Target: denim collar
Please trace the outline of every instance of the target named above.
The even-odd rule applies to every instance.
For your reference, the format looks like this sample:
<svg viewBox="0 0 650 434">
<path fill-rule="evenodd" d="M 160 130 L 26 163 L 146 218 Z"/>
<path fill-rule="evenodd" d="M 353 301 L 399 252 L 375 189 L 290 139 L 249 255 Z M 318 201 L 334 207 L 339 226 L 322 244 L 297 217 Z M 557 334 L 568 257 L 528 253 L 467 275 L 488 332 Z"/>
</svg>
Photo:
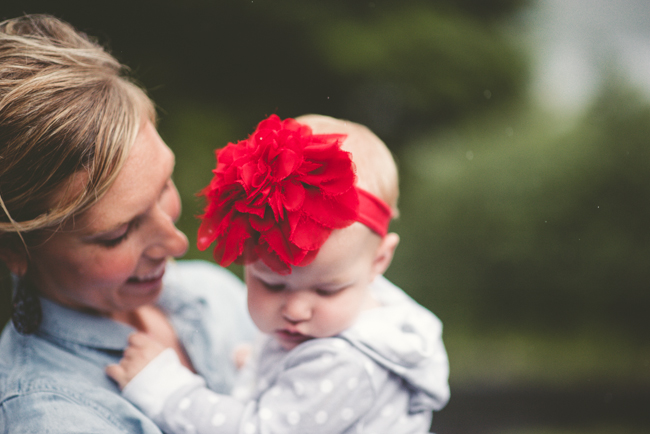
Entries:
<svg viewBox="0 0 650 434">
<path fill-rule="evenodd" d="M 123 323 L 117 322 L 108 318 L 67 308 L 47 299 L 40 298 L 42 309 L 42 321 L 37 333 L 47 339 L 48 337 L 94 348 L 109 350 L 123 350 L 127 345 L 127 336 L 136 330 L 134 328 Z"/>
<path fill-rule="evenodd" d="M 50 300 L 41 297 L 42 314 L 42 322 L 36 334 L 48 339 L 54 339 L 104 350 L 123 350 L 127 345 L 128 336 L 137 330 L 128 325 L 105 317 L 68 308 Z M 163 289 L 156 305 L 170 315 L 170 321 L 172 316 L 180 316 L 186 321 L 190 321 L 200 318 L 201 313 L 197 311 L 197 306 L 202 305 L 202 297 L 188 294 L 180 288 L 173 264 L 166 273 Z"/>
</svg>

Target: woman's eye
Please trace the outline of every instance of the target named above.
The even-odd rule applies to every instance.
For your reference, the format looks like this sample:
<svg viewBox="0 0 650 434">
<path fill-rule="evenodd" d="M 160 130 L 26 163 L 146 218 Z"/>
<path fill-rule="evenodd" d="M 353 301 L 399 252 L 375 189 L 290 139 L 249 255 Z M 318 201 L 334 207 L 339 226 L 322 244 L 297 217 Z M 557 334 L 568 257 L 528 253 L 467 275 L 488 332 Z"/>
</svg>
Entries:
<svg viewBox="0 0 650 434">
<path fill-rule="evenodd" d="M 126 239 L 130 231 L 126 231 L 124 234 L 114 238 L 103 240 L 99 240 L 98 242 L 105 247 L 109 248 L 114 247 L 118 245 Z"/>
</svg>

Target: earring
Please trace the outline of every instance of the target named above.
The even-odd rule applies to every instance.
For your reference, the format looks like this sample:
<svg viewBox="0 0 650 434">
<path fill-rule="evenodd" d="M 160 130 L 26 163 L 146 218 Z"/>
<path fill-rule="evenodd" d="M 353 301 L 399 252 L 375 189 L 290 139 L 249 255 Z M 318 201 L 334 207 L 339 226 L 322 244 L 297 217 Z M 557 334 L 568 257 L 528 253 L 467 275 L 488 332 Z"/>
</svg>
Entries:
<svg viewBox="0 0 650 434">
<path fill-rule="evenodd" d="M 34 333 L 38 328 L 42 319 L 42 313 L 40 300 L 36 294 L 26 282 L 26 278 L 21 278 L 18 283 L 15 295 L 14 296 L 12 306 L 12 321 L 17 331 L 21 334 L 25 335 Z"/>
</svg>

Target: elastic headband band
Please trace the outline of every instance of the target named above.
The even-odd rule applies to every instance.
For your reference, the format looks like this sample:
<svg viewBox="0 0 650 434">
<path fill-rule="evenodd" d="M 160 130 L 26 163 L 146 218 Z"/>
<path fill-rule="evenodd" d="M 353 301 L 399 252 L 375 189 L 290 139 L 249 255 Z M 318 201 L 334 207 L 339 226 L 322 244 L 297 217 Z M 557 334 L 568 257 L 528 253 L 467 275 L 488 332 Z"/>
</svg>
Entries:
<svg viewBox="0 0 650 434">
<path fill-rule="evenodd" d="M 356 187 L 359 199 L 359 213 L 358 211 L 357 221 L 365 225 L 379 235 L 383 237 L 387 234 L 390 221 L 392 217 L 392 209 L 382 200 L 368 192 L 360 188 Z"/>
<path fill-rule="evenodd" d="M 350 153 L 341 150 L 341 144 L 347 136 L 342 134 L 313 134 L 311 128 L 292 119 L 281 120 L 278 116 L 272 115 L 260 123 L 248 139 L 229 144 L 216 152 L 217 164 L 212 181 L 201 193 L 207 201 L 198 234 L 197 245 L 200 250 L 205 250 L 214 242 L 214 259 L 224 267 L 233 262 L 247 264 L 260 259 L 274 271 L 283 274 L 291 273 L 291 266 L 306 266 L 312 261 L 333 230 L 347 227 L 358 220 L 382 237 L 386 235 L 392 215 L 390 207 L 380 199 L 366 191 L 355 186 L 356 177 Z"/>
</svg>

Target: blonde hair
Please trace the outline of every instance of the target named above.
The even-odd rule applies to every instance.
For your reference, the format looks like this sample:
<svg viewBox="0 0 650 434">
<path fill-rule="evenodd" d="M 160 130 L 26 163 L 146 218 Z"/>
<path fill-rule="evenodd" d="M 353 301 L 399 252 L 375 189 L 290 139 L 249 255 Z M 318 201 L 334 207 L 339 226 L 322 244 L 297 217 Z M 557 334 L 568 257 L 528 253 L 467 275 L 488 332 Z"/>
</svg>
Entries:
<svg viewBox="0 0 650 434">
<path fill-rule="evenodd" d="M 128 155 L 144 119 L 155 121 L 155 109 L 143 90 L 123 76 L 125 68 L 99 45 L 66 23 L 48 15 L 28 15 L 0 23 L 0 207 L 0 240 L 3 235 L 35 231 L 56 226 L 93 205 L 108 189 L 117 175 Z M 72 182 L 78 172 L 86 175 L 82 191 L 73 190 Z"/>
<path fill-rule="evenodd" d="M 346 134 L 347 136 L 342 145 L 342 149 L 351 153 L 357 174 L 357 186 L 375 195 L 387 203 L 393 211 L 394 218 L 398 215 L 398 202 L 399 192 L 398 171 L 394 158 L 384 142 L 365 126 L 353 122 L 320 115 L 310 114 L 295 118 L 298 122 L 308 125 L 312 130 L 314 134 Z"/>
</svg>

